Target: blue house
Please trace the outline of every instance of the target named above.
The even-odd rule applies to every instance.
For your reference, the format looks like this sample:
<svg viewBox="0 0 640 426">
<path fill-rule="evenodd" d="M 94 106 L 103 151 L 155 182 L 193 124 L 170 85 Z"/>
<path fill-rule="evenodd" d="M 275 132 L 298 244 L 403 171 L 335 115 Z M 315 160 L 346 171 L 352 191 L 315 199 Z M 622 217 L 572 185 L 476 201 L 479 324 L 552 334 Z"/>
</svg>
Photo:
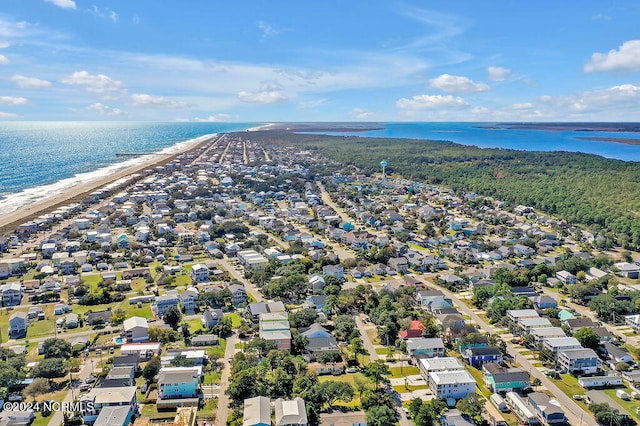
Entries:
<svg viewBox="0 0 640 426">
<path fill-rule="evenodd" d="M 482 366 L 483 364 L 492 362 L 493 363 L 498 363 L 502 361 L 503 357 L 500 348 L 493 346 L 489 346 L 485 347 L 477 347 L 465 349 L 462 353 L 463 360 L 470 365 L 476 367 Z"/>
<path fill-rule="evenodd" d="M 307 299 L 310 308 L 314 308 L 318 311 L 322 311 L 326 303 L 327 296 L 325 295 L 313 295 Z"/>
</svg>

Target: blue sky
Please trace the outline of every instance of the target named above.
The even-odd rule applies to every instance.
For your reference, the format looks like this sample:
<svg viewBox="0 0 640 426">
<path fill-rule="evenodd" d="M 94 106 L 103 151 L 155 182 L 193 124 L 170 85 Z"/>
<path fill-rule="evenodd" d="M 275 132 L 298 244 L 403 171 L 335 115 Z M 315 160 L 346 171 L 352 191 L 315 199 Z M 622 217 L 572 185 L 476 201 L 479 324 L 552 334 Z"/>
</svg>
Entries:
<svg viewBox="0 0 640 426">
<path fill-rule="evenodd" d="M 140 120 L 167 121 L 640 121 L 640 4 L 637 0 L 564 2 L 503 0 L 419 1 L 325 1 L 105 0 L 3 0 L 0 12 L 0 120 Z"/>
</svg>

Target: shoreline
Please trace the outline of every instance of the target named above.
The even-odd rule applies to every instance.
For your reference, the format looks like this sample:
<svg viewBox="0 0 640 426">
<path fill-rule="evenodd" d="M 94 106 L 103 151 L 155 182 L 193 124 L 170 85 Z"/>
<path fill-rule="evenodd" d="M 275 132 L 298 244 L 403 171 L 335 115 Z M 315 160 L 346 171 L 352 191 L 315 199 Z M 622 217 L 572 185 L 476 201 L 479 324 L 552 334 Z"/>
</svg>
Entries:
<svg viewBox="0 0 640 426">
<path fill-rule="evenodd" d="M 624 138 L 602 137 L 578 137 L 577 139 L 590 141 L 618 143 L 630 145 L 640 145 L 640 139 L 628 138 Z"/>
<path fill-rule="evenodd" d="M 221 134 L 214 133 L 205 135 L 178 143 L 155 153 L 136 158 L 137 164 L 133 164 L 113 173 L 101 176 L 73 186 L 63 190 L 59 193 L 35 202 L 4 214 L 0 215 L 0 235 L 5 235 L 14 231 L 17 226 L 27 221 L 32 220 L 57 208 L 71 203 L 80 202 L 90 193 L 115 181 L 157 166 L 166 164 L 183 154 L 199 148 Z M 118 165 L 116 164 L 102 168 L 112 167 Z"/>
</svg>

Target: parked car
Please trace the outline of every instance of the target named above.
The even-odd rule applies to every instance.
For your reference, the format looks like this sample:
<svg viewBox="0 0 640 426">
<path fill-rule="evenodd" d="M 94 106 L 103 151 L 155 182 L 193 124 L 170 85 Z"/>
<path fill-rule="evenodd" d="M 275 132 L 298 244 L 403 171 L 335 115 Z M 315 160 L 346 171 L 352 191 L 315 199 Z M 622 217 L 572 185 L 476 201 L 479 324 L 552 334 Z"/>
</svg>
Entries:
<svg viewBox="0 0 640 426">
<path fill-rule="evenodd" d="M 91 386 L 90 384 L 86 383 L 81 385 L 80 384 L 79 389 L 82 393 L 83 392 L 90 390 Z"/>
<path fill-rule="evenodd" d="M 576 400 L 580 401 L 585 399 L 585 396 L 580 394 L 574 394 L 573 397 L 574 400 Z"/>
</svg>

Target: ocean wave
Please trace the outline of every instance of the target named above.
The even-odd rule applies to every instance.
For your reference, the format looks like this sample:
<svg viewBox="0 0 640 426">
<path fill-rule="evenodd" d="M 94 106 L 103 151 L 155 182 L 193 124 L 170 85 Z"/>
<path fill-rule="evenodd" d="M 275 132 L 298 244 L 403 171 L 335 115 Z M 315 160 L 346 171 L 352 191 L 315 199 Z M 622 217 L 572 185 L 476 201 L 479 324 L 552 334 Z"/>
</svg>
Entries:
<svg viewBox="0 0 640 426">
<path fill-rule="evenodd" d="M 144 155 L 106 166 L 90 172 L 79 173 L 69 178 L 62 179 L 52 184 L 43 185 L 25 189 L 17 193 L 4 195 L 0 200 L 0 214 L 5 214 L 12 213 L 22 208 L 26 208 L 36 203 L 50 199 L 84 184 L 96 181 L 110 175 L 132 167 L 155 159 L 159 159 L 163 156 L 175 154 L 216 135 L 216 133 L 201 136 L 177 143 L 169 147 L 164 148 L 158 152 Z"/>
</svg>

